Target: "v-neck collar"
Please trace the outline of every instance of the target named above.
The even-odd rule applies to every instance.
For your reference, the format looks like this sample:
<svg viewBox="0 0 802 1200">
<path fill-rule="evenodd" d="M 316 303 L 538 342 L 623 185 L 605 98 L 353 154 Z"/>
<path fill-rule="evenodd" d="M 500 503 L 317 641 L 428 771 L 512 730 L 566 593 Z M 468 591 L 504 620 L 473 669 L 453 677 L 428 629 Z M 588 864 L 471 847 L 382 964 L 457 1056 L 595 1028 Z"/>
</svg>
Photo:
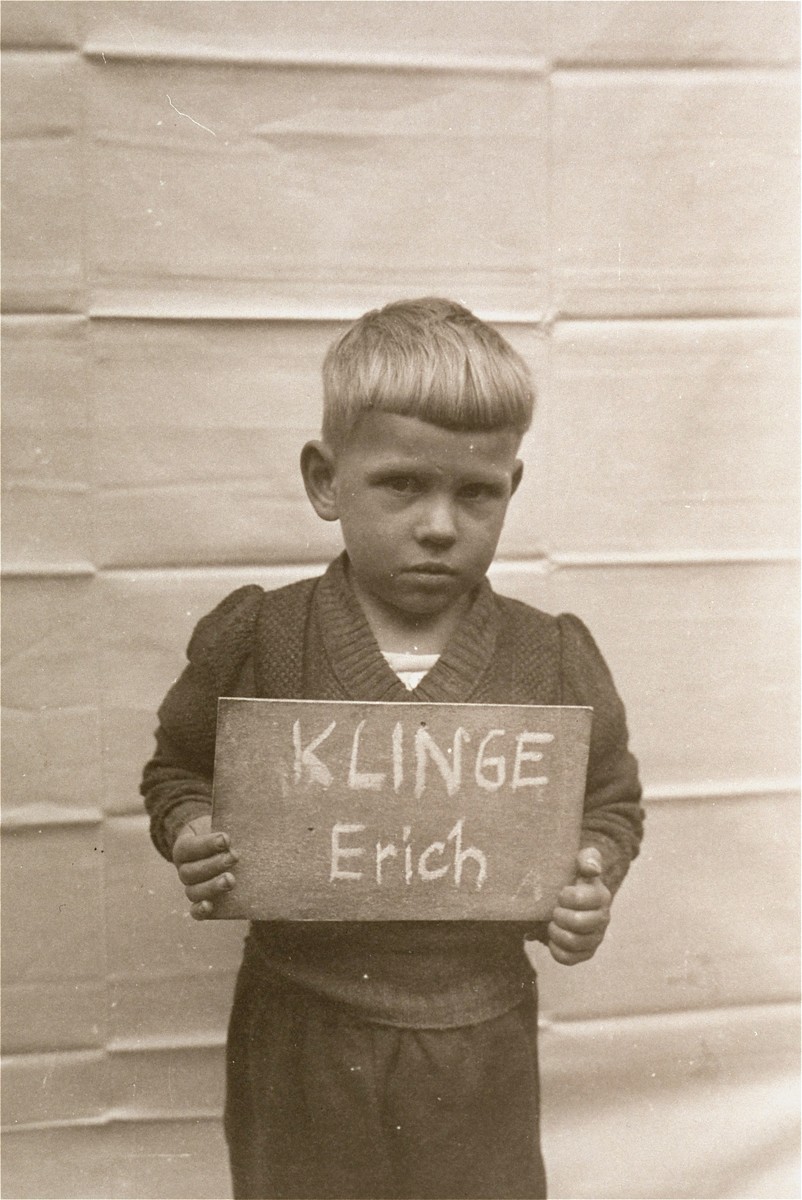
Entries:
<svg viewBox="0 0 802 1200">
<path fill-rule="evenodd" d="M 492 590 L 486 579 L 479 585 L 468 610 L 451 637 L 437 662 L 413 691 L 408 690 L 385 660 L 349 581 L 347 554 L 343 554 L 332 563 L 316 588 L 313 609 L 331 668 L 348 697 L 357 700 L 392 701 L 467 702 L 476 689 L 481 677 L 492 662 L 496 644 L 498 619 Z"/>
</svg>

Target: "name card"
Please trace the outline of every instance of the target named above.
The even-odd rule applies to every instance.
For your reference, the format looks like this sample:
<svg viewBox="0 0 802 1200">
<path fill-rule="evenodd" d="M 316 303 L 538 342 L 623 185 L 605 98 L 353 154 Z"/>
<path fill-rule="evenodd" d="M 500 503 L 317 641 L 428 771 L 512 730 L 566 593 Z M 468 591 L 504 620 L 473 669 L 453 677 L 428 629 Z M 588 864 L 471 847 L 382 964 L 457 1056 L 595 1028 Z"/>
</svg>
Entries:
<svg viewBox="0 0 802 1200">
<path fill-rule="evenodd" d="M 549 916 L 562 886 L 573 880 L 581 825 L 592 712 L 590 708 L 453 704 L 336 702 L 224 698 L 219 701 L 214 782 L 213 828 L 227 832 L 239 855 L 233 891 L 215 903 L 215 916 L 225 918 L 313 920 L 540 920 Z"/>
</svg>

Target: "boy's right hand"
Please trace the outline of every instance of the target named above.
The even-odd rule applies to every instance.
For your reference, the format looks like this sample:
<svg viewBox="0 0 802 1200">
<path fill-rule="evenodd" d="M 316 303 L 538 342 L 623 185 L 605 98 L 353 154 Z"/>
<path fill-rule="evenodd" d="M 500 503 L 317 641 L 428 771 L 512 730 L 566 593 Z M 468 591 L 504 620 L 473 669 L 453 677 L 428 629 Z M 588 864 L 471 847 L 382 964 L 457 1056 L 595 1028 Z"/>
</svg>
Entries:
<svg viewBox="0 0 802 1200">
<path fill-rule="evenodd" d="M 190 915 L 198 921 L 213 915 L 214 898 L 234 887 L 234 877 L 227 869 L 237 863 L 238 855 L 231 849 L 228 834 L 211 831 L 211 816 L 202 816 L 195 818 L 181 829 L 174 843 L 172 856 L 187 897 L 191 904 Z"/>
</svg>

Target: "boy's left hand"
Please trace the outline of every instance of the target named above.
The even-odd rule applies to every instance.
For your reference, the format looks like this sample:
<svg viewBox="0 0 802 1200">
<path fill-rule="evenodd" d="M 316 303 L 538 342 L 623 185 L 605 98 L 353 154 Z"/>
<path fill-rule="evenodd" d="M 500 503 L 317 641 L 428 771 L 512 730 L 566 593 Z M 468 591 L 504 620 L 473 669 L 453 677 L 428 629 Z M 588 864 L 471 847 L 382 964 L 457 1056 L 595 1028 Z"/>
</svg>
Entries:
<svg viewBox="0 0 802 1200">
<path fill-rule="evenodd" d="M 548 929 L 548 948 L 553 958 L 563 965 L 573 965 L 590 959 L 602 941 L 610 918 L 611 893 L 601 879 L 602 865 L 598 850 L 587 846 L 577 854 L 577 876 L 574 883 L 561 889 Z"/>
</svg>

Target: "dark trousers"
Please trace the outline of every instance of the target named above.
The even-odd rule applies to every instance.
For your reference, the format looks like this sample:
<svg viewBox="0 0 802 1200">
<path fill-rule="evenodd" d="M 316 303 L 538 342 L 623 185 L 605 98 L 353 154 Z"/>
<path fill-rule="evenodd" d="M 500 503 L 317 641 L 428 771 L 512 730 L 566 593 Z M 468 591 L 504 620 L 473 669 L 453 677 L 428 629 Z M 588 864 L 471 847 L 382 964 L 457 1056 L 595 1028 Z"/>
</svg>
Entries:
<svg viewBox="0 0 802 1200">
<path fill-rule="evenodd" d="M 357 1023 L 347 1013 L 267 983 L 246 965 L 241 969 L 229 1031 L 225 1125 L 236 1200 L 541 1200 L 547 1193 L 539 1140 L 539 1089 L 537 1059 L 537 1006 L 536 993 L 508 1013 L 480 1024 L 444 1030 L 412 1029 Z"/>
</svg>

